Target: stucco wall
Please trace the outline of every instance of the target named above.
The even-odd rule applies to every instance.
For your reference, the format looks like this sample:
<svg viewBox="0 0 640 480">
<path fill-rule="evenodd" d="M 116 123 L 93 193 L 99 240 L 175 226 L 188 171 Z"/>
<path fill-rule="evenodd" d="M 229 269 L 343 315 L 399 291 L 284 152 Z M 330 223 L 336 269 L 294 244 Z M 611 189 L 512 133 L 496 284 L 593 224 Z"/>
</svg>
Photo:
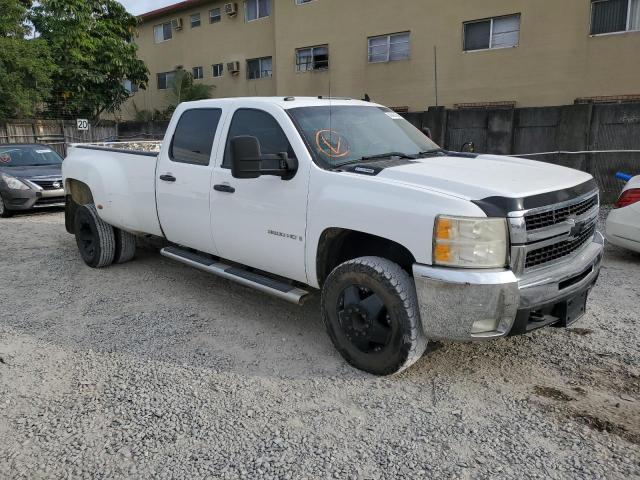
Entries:
<svg viewBox="0 0 640 480">
<path fill-rule="evenodd" d="M 591 1 L 587 0 L 493 0 L 473 1 L 429 0 L 316 0 L 304 5 L 296 5 L 294 0 L 272 0 L 272 16 L 248 24 L 244 18 L 244 2 L 238 2 L 240 12 L 236 18 L 223 17 L 220 23 L 208 24 L 208 9 L 224 6 L 224 2 L 215 1 L 146 21 L 139 29 L 139 54 L 151 71 L 149 91 L 136 93 L 134 100 L 140 109 L 163 108 L 166 104 L 166 92 L 157 90 L 155 74 L 182 65 L 189 70 L 194 66 L 204 66 L 206 82 L 217 86 L 214 97 L 256 95 L 333 95 L 360 98 L 367 92 L 375 101 L 391 106 L 407 106 L 415 112 L 436 104 L 434 46 L 437 50 L 438 104 L 450 107 L 462 103 L 513 101 L 520 107 L 571 104 L 579 97 L 640 94 L 640 31 L 593 37 L 589 35 Z M 463 52 L 463 22 L 516 13 L 522 14 L 519 47 L 472 52 Z M 368 64 L 367 37 L 404 31 L 411 31 L 411 56 L 409 60 L 378 64 Z M 329 44 L 330 66 L 328 71 L 298 73 L 295 69 L 295 49 L 322 44 Z M 246 80 L 246 59 L 273 56 L 274 78 Z M 169 42 L 154 44 L 153 25 L 181 16 L 185 26 Z M 220 78 L 212 78 L 211 65 L 235 60 L 241 63 L 241 74 L 234 78 L 227 72 Z M 202 14 L 202 26 L 193 30 L 189 25 L 189 15 L 196 11 Z M 130 101 L 123 111 L 125 118 L 130 117 Z"/>
<path fill-rule="evenodd" d="M 328 89 L 330 80 L 333 95 L 360 97 L 367 93 L 375 100 L 390 106 L 408 106 L 415 111 L 435 104 L 434 45 L 437 49 L 438 66 L 438 104 L 449 106 L 460 103 L 515 101 L 520 107 L 571 104 L 578 97 L 631 94 L 640 94 L 640 32 L 590 37 L 590 0 L 488 0 L 470 2 L 443 0 L 392 0 L 372 2 L 368 0 L 317 0 L 303 6 L 296 6 L 293 1 L 280 0 L 276 21 L 276 49 L 280 58 L 277 71 L 277 93 L 300 95 Z M 515 48 L 470 52 L 463 52 L 463 22 L 521 12 L 520 45 Z M 367 61 L 367 37 L 403 31 L 411 31 L 411 60 L 369 65 Z M 295 48 L 329 43 L 331 68 L 328 72 L 296 73 L 294 69 Z"/>
<path fill-rule="evenodd" d="M 225 2 L 211 2 L 201 6 L 150 20 L 140 26 L 137 41 L 139 49 L 139 58 L 145 61 L 150 72 L 149 88 L 136 93 L 123 110 L 125 118 L 130 118 L 132 109 L 131 102 L 135 102 L 138 109 L 153 110 L 166 108 L 168 101 L 168 90 L 157 90 L 156 73 L 172 71 L 176 66 L 181 65 L 188 71 L 197 66 L 202 66 L 204 70 L 204 79 L 195 81 L 214 85 L 213 96 L 217 98 L 241 96 L 267 96 L 276 95 L 275 78 L 265 78 L 249 81 L 246 76 L 246 59 L 272 56 L 275 63 L 274 15 L 250 22 L 246 22 L 240 1 L 240 10 L 236 18 L 231 18 L 222 13 L 222 22 L 209 24 L 209 10 L 216 7 L 223 9 Z M 184 28 L 180 31 L 173 30 L 173 39 L 159 44 L 154 43 L 154 26 L 177 17 L 183 18 Z M 227 62 L 240 61 L 240 75 L 232 76 L 227 70 Z M 212 64 L 224 63 L 224 75 L 217 78 L 212 78 Z M 190 15 L 197 12 L 201 13 L 201 27 L 190 28 Z"/>
</svg>

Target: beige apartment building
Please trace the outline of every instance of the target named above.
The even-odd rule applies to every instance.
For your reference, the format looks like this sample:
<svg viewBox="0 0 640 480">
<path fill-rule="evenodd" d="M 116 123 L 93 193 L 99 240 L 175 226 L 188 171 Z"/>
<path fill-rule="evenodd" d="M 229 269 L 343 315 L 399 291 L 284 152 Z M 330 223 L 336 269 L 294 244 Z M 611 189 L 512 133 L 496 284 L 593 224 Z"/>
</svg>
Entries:
<svg viewBox="0 0 640 480">
<path fill-rule="evenodd" d="M 640 99 L 640 0 L 247 0 L 234 2 L 190 0 L 142 15 L 137 40 L 140 58 L 145 61 L 151 73 L 148 89 L 136 91 L 121 112 L 124 119 L 134 116 L 133 101 L 139 110 L 165 109 L 168 103 L 168 89 L 177 67 L 193 73 L 195 81 L 214 85 L 213 97 L 330 95 L 370 99 L 399 110 L 420 111 L 434 105 L 463 108 L 484 105 L 544 106 L 570 104 L 578 100 L 614 101 Z"/>
</svg>

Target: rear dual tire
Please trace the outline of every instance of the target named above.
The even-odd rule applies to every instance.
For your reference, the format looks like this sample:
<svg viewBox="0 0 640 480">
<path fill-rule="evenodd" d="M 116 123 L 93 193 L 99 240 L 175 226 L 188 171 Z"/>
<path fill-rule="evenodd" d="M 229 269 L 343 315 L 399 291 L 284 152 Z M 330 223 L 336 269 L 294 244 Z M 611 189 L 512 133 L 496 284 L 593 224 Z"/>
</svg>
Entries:
<svg viewBox="0 0 640 480">
<path fill-rule="evenodd" d="M 102 220 L 99 216 L 95 205 L 90 204 L 77 207 L 74 222 L 74 229 L 77 245 L 82 258 L 87 265 L 93 268 L 103 268 L 114 263 L 123 263 L 131 260 L 135 254 L 136 238 L 131 234 L 114 228 Z"/>
<path fill-rule="evenodd" d="M 130 233 L 119 229 L 114 229 L 116 246 L 114 259 L 114 263 L 119 264 L 128 262 L 135 257 L 136 247 L 136 237 Z"/>
</svg>

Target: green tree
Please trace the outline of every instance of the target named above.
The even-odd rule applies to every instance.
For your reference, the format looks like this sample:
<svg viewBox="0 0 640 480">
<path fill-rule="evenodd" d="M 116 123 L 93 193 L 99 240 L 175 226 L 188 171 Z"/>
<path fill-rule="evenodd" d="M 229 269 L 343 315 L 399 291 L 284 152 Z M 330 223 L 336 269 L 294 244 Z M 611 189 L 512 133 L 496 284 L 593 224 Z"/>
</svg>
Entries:
<svg viewBox="0 0 640 480">
<path fill-rule="evenodd" d="M 40 39 L 28 39 L 24 37 L 32 31 L 27 23 L 27 15 L 30 2 L 15 0 L 0 0 L 0 58 L 0 118 L 26 117 L 35 114 L 38 108 L 48 96 L 52 85 L 50 76 L 55 67 L 52 61 L 47 43 Z"/>
<path fill-rule="evenodd" d="M 41 0 L 32 10 L 30 18 L 41 38 L 48 43 L 58 66 L 53 76 L 53 91 L 48 108 L 54 115 L 99 117 L 103 112 L 114 112 L 128 99 L 129 93 L 122 83 L 126 79 L 144 89 L 148 80 L 148 71 L 145 65 L 136 55 L 137 49 L 134 39 L 138 23 L 136 18 L 128 13 L 122 5 L 114 0 Z"/>
</svg>

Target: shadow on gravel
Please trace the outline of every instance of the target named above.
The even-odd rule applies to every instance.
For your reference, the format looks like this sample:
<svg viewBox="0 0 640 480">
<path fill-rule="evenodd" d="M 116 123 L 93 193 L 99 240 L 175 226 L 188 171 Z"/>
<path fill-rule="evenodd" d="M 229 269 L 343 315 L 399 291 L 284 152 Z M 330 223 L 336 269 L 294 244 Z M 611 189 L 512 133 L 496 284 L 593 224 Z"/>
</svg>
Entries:
<svg viewBox="0 0 640 480">
<path fill-rule="evenodd" d="M 9 219 L 14 218 L 18 219 L 32 217 L 42 217 L 57 213 L 64 212 L 64 207 L 50 207 L 46 208 L 38 209 L 23 211 L 14 211 Z M 6 220 L 8 219 L 0 219 L 0 223 Z"/>
</svg>

